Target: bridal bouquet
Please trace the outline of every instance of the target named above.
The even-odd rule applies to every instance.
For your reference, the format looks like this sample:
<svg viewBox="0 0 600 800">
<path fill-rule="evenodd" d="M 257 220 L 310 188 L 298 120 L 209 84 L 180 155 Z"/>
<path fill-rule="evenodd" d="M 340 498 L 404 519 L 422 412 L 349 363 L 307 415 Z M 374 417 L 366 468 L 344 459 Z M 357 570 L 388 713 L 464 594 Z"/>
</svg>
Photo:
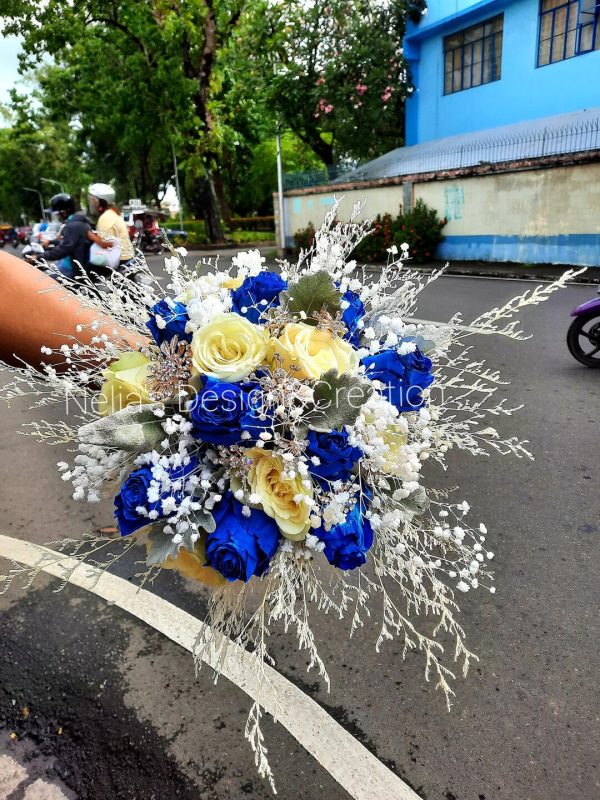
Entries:
<svg viewBox="0 0 600 800">
<path fill-rule="evenodd" d="M 72 341 L 60 347 L 64 362 L 36 370 L 26 365 L 3 392 L 7 399 L 36 390 L 38 406 L 67 399 L 77 410 L 59 423 L 33 422 L 33 433 L 52 443 L 71 442 L 76 451 L 72 464 L 58 463 L 64 481 L 72 483 L 75 499 L 97 502 L 106 493 L 114 496 L 115 516 L 125 551 L 136 542 L 146 548 L 143 582 L 161 569 L 170 569 L 212 587 L 209 625 L 195 648 L 198 664 L 206 647 L 235 642 L 253 651 L 258 673 L 269 658 L 265 634 L 278 622 L 296 631 L 299 647 L 308 649 L 310 665 L 329 681 L 309 624 L 309 607 L 350 619 L 349 632 L 354 634 L 378 597 L 380 605 L 378 650 L 387 639 L 400 638 L 406 650 L 424 651 L 427 678 L 432 670 L 448 698 L 452 692 L 440 637 L 453 640 L 453 657 L 467 670 L 471 656 L 456 618 L 458 595 L 480 588 L 493 592 L 485 525 L 468 523 L 469 503 L 436 488 L 433 464 L 446 470 L 448 452 L 457 448 L 479 455 L 493 452 L 531 457 L 522 441 L 500 435 L 486 418 L 512 414 L 504 401 L 493 400 L 502 378 L 470 352 L 467 340 L 477 333 L 523 338 L 512 317 L 523 306 L 540 302 L 571 276 L 528 293 L 464 326 L 456 315 L 446 324 L 410 322 L 419 292 L 440 273 L 426 277 L 408 268 L 408 247 L 391 248 L 388 262 L 378 274 L 368 274 L 349 257 L 370 226 L 365 222 L 336 223 L 337 203 L 316 236 L 314 247 L 294 264 L 281 261 L 276 272 L 267 268 L 258 251 L 240 252 L 226 270 L 214 258 L 190 268 L 184 250 L 173 250 L 165 262 L 170 281 L 167 291 L 107 280 L 104 293 L 79 288 L 86 301 L 142 336 L 139 350 L 128 348 L 98 322 L 91 346 Z M 273 781 L 260 729 L 260 698 L 256 698 L 246 731 L 262 775 Z M 100 565 L 105 540 L 91 538 L 57 543 L 58 552 Z M 438 620 L 436 628 L 419 631 L 415 618 L 425 614 Z"/>
</svg>

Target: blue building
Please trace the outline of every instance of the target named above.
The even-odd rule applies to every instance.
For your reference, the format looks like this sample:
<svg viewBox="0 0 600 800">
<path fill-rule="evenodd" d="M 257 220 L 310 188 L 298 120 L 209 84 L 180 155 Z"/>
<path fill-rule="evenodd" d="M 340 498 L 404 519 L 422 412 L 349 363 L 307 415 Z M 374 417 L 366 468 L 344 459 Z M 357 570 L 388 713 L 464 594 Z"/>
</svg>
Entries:
<svg viewBox="0 0 600 800">
<path fill-rule="evenodd" d="M 435 254 L 439 259 L 501 261 L 600 266 L 600 0 L 428 0 L 428 13 L 406 30 L 405 49 L 415 89 L 406 106 L 406 144 L 341 176 L 332 184 L 287 191 L 284 223 L 287 241 L 292 242 L 294 232 L 317 220 L 338 194 L 345 193 L 348 213 L 355 202 L 366 201 L 369 215 L 388 213 L 394 215 L 421 200 L 447 220 L 443 241 Z"/>
<path fill-rule="evenodd" d="M 405 41 L 405 54 L 411 67 L 415 90 L 407 105 L 406 128 L 406 145 L 413 145 L 459 134 L 471 133 L 539 118 L 579 111 L 600 106 L 600 0 L 428 0 L 428 10 L 418 25 L 409 25 Z"/>
</svg>

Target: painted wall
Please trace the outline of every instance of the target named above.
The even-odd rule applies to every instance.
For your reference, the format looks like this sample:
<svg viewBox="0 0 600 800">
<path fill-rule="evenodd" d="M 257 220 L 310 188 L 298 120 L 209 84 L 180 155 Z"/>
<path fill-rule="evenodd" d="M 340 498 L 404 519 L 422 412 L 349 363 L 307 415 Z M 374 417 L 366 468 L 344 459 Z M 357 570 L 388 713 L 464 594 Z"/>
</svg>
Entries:
<svg viewBox="0 0 600 800">
<path fill-rule="evenodd" d="M 600 163 L 586 165 L 500 174 L 447 181 L 415 184 L 414 197 L 422 199 L 449 220 L 444 232 L 446 237 L 437 254 L 439 258 L 454 260 L 514 261 L 524 263 L 558 263 L 588 265 L 600 265 Z"/>
<path fill-rule="evenodd" d="M 297 231 L 307 228 L 310 222 L 316 229 L 320 226 L 328 209 L 335 201 L 334 189 L 331 193 L 285 197 L 284 201 L 286 229 L 286 246 L 293 247 L 293 236 Z M 399 185 L 382 188 L 368 189 L 360 189 L 343 192 L 343 198 L 340 219 L 349 220 L 354 204 L 363 201 L 367 201 L 359 220 L 387 213 L 397 215 L 402 207 L 403 187 Z"/>
<path fill-rule="evenodd" d="M 522 263 L 546 263 L 600 266 L 600 162 L 582 165 L 506 173 L 413 184 L 413 198 L 423 200 L 449 220 L 444 230 L 445 239 L 436 255 L 440 259 L 457 260 L 512 261 Z M 331 193 L 285 197 L 286 244 L 293 247 L 293 234 L 311 222 L 316 228 L 320 225 L 328 207 L 334 202 L 334 188 Z M 400 185 L 373 189 L 357 188 L 345 193 L 340 218 L 348 221 L 354 202 L 367 200 L 363 215 L 368 217 L 387 212 L 396 215 L 404 195 L 404 187 Z"/>
<path fill-rule="evenodd" d="M 414 144 L 435 139 L 583 109 L 600 105 L 600 51 L 583 54 L 561 62 L 537 68 L 538 16 L 539 0 L 499 0 L 480 2 L 464 0 L 430 0 L 430 11 L 419 25 L 411 28 L 406 41 L 406 52 L 411 64 L 416 90 L 407 104 L 407 144 Z M 443 39 L 448 34 L 495 15 L 504 10 L 502 76 L 499 81 L 448 95 L 443 95 Z M 430 29 L 432 35 L 420 40 Z M 448 24 L 440 25 L 445 18 Z"/>
</svg>

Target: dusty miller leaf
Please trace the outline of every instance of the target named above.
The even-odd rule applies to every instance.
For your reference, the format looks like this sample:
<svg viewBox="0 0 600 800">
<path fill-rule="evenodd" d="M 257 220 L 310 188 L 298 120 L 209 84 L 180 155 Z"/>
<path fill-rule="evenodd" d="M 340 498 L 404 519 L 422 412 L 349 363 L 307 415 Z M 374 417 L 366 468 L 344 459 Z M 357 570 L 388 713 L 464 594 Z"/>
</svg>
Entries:
<svg viewBox="0 0 600 800">
<path fill-rule="evenodd" d="M 328 273 L 322 270 L 302 277 L 296 282 L 290 285 L 287 291 L 282 293 L 283 305 L 287 304 L 288 310 L 294 314 L 306 313 L 307 317 L 306 324 L 316 324 L 316 320 L 312 319 L 313 315 L 318 313 L 325 305 L 328 312 L 333 316 L 341 310 L 340 302 L 341 296 Z"/>
<path fill-rule="evenodd" d="M 164 440 L 165 434 L 161 424 L 153 412 L 156 404 L 147 404 L 143 405 L 133 404 L 111 415 L 100 418 L 80 427 L 78 431 L 78 440 L 85 444 L 118 449 L 126 451 L 145 452 L 158 448 L 160 442 Z"/>
<path fill-rule="evenodd" d="M 406 498 L 400 501 L 401 505 L 414 516 L 420 516 L 429 508 L 430 502 L 427 496 L 425 488 L 420 485 L 413 493 Z"/>
<path fill-rule="evenodd" d="M 166 534 L 159 526 L 154 526 L 148 536 L 150 546 L 147 553 L 146 560 L 147 566 L 151 566 L 163 564 L 169 556 L 176 558 L 181 547 L 193 553 L 196 544 L 192 539 L 192 534 L 197 531 L 195 525 L 209 533 L 213 532 L 217 528 L 213 515 L 209 512 L 200 510 L 189 517 L 192 526 L 183 535 L 183 540 L 179 543 L 174 543 L 172 535 Z"/>
<path fill-rule="evenodd" d="M 319 432 L 328 432 L 332 430 L 340 430 L 346 425 L 352 425 L 357 419 L 362 408 L 374 391 L 370 381 L 346 374 L 339 375 L 336 370 L 332 369 L 322 375 L 320 379 L 314 386 L 314 399 L 313 406 L 308 410 L 304 419 L 309 428 Z"/>
<path fill-rule="evenodd" d="M 162 529 L 154 527 L 149 534 L 148 538 L 150 545 L 147 552 L 146 561 L 147 566 L 161 565 L 166 561 L 169 556 L 176 558 L 179 550 L 180 544 L 174 544 L 172 536 L 164 533 Z"/>
<path fill-rule="evenodd" d="M 201 509 L 192 513 L 189 518 L 190 522 L 196 525 L 207 533 L 213 533 L 216 529 L 216 523 L 212 514 L 204 509 Z"/>
</svg>

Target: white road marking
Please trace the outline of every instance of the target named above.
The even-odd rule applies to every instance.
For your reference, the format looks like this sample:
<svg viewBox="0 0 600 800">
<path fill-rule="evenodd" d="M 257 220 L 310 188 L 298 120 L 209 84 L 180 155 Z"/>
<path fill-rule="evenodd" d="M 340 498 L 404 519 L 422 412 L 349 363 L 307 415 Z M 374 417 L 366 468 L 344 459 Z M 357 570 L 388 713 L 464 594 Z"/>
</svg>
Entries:
<svg viewBox="0 0 600 800">
<path fill-rule="evenodd" d="M 419 796 L 333 719 L 324 709 L 270 666 L 265 665 L 267 680 L 262 688 L 261 703 L 264 709 L 276 718 L 355 800 L 419 800 Z M 191 652 L 195 640 L 205 624 L 167 601 L 114 575 L 86 566 L 77 568 L 69 578 L 69 583 L 94 594 L 128 612 Z M 219 664 L 221 674 L 253 698 L 259 686 L 255 666 L 250 654 L 231 643 L 224 660 Z M 33 566 L 47 550 L 31 543 L 0 535 L 0 557 Z M 43 570 L 55 576 L 62 576 L 62 566 L 51 564 Z M 210 668 L 216 667 L 217 659 L 214 650 L 205 659 Z M 78 563 L 66 558 L 61 565 L 70 568 Z"/>
<path fill-rule="evenodd" d="M 402 319 L 408 323 L 413 324 L 434 325 L 445 328 L 450 328 L 462 331 L 480 334 L 482 333 L 481 329 L 472 326 L 462 325 L 454 323 L 444 322 L 432 320 L 427 320 L 411 317 L 406 317 Z"/>
<path fill-rule="evenodd" d="M 519 282 L 531 284 L 534 283 L 548 284 L 552 283 L 557 279 L 552 279 L 534 276 L 526 278 L 503 276 L 492 276 L 468 274 L 444 273 L 443 278 L 470 279 L 474 280 L 503 281 Z M 598 283 L 593 281 L 588 282 L 578 281 L 570 281 L 565 284 L 568 286 L 598 286 Z M 426 271 L 416 270 L 420 272 Z"/>
</svg>

